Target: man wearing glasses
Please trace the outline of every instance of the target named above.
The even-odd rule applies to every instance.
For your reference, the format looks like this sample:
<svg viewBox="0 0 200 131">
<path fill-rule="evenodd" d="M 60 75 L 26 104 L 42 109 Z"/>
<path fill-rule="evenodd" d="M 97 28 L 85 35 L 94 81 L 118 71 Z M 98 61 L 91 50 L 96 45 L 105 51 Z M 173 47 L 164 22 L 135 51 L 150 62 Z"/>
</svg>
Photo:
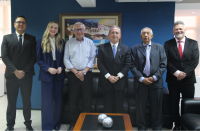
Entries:
<svg viewBox="0 0 200 131">
<path fill-rule="evenodd" d="M 90 112 L 91 104 L 92 92 L 93 80 L 92 69 L 94 68 L 95 62 L 95 47 L 93 41 L 85 37 L 84 36 L 85 30 L 85 26 L 82 22 L 78 22 L 74 24 L 73 28 L 73 32 L 75 36 L 76 37 L 71 39 L 66 43 L 64 57 L 64 62 L 65 66 L 69 71 L 68 75 L 69 87 L 69 97 L 70 117 L 70 126 L 68 130 L 73 130 L 75 124 L 79 114 L 79 104 L 78 106 L 80 95 L 82 98 L 82 112 Z"/>
<path fill-rule="evenodd" d="M 35 56 L 36 58 L 36 39 L 35 37 L 25 33 L 25 31 L 27 24 L 26 18 L 23 16 L 17 16 L 15 20 L 14 26 L 16 30 L 16 32 L 12 34 L 6 35 L 4 36 L 1 48 L 1 52 L 2 58 L 3 61 L 6 66 L 5 76 L 6 80 L 7 94 L 8 104 L 6 118 L 7 116 L 7 127 L 6 131 L 14 130 L 15 121 L 16 113 L 16 103 L 18 95 L 19 89 L 20 87 L 20 90 L 23 102 L 23 113 L 25 121 L 24 123 L 26 127 L 26 130 L 33 130 L 31 123 L 32 121 L 30 120 L 31 116 L 31 101 L 30 101 L 32 86 L 32 80 L 34 73 L 35 75 L 34 69 L 34 65 L 36 61 Z"/>
</svg>

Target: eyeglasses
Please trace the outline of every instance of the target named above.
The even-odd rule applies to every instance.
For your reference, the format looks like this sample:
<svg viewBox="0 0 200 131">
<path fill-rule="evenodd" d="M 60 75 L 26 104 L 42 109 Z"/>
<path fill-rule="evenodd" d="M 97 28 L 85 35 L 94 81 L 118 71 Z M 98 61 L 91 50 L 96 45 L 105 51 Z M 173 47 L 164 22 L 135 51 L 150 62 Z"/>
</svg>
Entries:
<svg viewBox="0 0 200 131">
<path fill-rule="evenodd" d="M 18 21 L 14 23 L 25 25 L 27 23 L 25 22 Z"/>
<path fill-rule="evenodd" d="M 85 30 L 81 28 L 82 29 L 75 29 L 75 32 L 80 32 L 78 31 L 82 32 Z"/>
</svg>

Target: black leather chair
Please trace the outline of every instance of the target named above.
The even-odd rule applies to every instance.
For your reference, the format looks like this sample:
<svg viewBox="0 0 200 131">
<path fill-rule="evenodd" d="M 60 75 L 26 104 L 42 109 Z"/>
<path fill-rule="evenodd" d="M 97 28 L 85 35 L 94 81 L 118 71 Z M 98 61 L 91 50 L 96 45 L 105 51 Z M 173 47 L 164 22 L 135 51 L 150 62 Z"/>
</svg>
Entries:
<svg viewBox="0 0 200 131">
<path fill-rule="evenodd" d="M 128 77 L 127 82 L 127 87 L 125 90 L 124 100 L 123 107 L 123 112 L 129 114 L 132 124 L 133 127 L 136 127 L 135 117 L 136 107 L 134 89 L 134 78 L 132 77 Z M 102 113 L 104 109 L 104 104 L 102 88 L 100 87 L 99 86 L 99 77 L 98 75 L 94 75 L 93 80 L 93 92 L 92 97 L 91 112 Z M 169 94 L 167 89 L 165 88 L 163 88 L 163 127 L 171 129 L 172 128 L 172 124 L 170 115 L 169 100 Z M 65 81 L 65 85 L 63 91 L 63 104 L 61 118 L 61 122 L 64 124 L 68 124 L 69 122 L 69 112 L 68 93 L 66 88 L 68 88 L 67 83 L 67 78 Z M 149 127 L 150 127 L 150 106 L 148 103 L 146 111 L 146 122 Z M 81 113 L 82 104 L 81 99 L 80 97 L 79 107 L 79 109 Z"/>
<path fill-rule="evenodd" d="M 198 130 L 200 130 L 200 98 L 186 98 L 188 99 L 183 99 L 181 102 L 181 117 L 180 121 L 181 125 L 181 129 L 197 131 Z"/>
</svg>

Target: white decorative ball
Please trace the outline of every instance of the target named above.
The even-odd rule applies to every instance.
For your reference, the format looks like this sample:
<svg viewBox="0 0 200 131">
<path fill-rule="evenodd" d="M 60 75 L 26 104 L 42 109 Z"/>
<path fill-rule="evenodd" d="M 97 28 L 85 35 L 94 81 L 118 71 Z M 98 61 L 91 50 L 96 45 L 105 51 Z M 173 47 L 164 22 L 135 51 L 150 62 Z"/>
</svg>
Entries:
<svg viewBox="0 0 200 131">
<path fill-rule="evenodd" d="M 103 121 L 102 123 L 105 128 L 111 128 L 113 124 L 113 119 L 110 117 L 106 117 Z"/>
<path fill-rule="evenodd" d="M 107 115 L 102 113 L 102 115 L 101 113 L 98 117 L 98 122 L 101 123 L 103 122 L 104 118 L 108 117 L 107 116 Z"/>
</svg>

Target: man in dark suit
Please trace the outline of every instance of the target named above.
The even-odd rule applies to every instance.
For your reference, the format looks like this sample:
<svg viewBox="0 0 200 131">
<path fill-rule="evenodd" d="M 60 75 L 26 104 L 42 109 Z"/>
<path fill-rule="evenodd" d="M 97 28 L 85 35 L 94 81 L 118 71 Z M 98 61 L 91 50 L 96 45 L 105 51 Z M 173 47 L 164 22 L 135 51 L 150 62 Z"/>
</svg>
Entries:
<svg viewBox="0 0 200 131">
<path fill-rule="evenodd" d="M 119 40 L 121 37 L 121 31 L 119 27 L 117 26 L 112 26 L 109 31 L 108 38 L 109 36 L 110 42 L 99 46 L 98 53 L 98 57 L 97 61 L 98 67 L 100 71 L 100 85 L 103 90 L 104 104 L 104 112 L 109 113 L 113 112 L 112 107 L 114 102 L 115 106 L 115 109 L 116 113 L 123 113 L 123 105 L 124 91 L 127 85 L 127 78 L 128 72 L 130 68 L 130 64 L 131 60 L 130 55 L 130 48 L 127 46 L 120 43 L 119 44 Z"/>
<path fill-rule="evenodd" d="M 182 93 L 182 98 L 194 98 L 194 92 L 195 88 L 194 87 L 194 83 L 196 83 L 195 73 L 194 71 L 197 66 L 199 62 L 199 52 L 198 45 L 197 41 L 185 37 L 185 31 L 186 31 L 184 23 L 182 21 L 178 21 L 174 23 L 173 29 L 173 33 L 175 37 L 175 38 L 165 42 L 165 45 L 164 45 L 167 57 L 167 76 L 166 80 L 168 84 L 169 92 L 171 101 L 171 105 L 172 121 L 176 123 L 175 124 L 174 130 L 180 130 L 180 122 L 179 107 L 180 93 Z"/>
<path fill-rule="evenodd" d="M 1 51 L 2 59 L 6 66 L 5 76 L 6 80 L 7 94 L 8 103 L 7 112 L 7 127 L 6 131 L 14 130 L 14 127 L 16 115 L 16 104 L 19 88 L 20 88 L 22 98 L 23 102 L 23 113 L 25 121 L 24 124 L 26 125 L 26 129 L 29 130 L 33 130 L 31 123 L 32 121 L 30 120 L 31 116 L 31 101 L 30 101 L 32 86 L 32 78 L 35 73 L 34 70 L 34 65 L 36 61 L 36 41 L 35 37 L 25 33 L 25 31 L 27 24 L 26 18 L 23 16 L 18 16 L 15 20 L 14 26 L 16 30 L 16 32 L 12 34 L 6 35 L 4 36 L 1 48 Z"/>
<path fill-rule="evenodd" d="M 153 32 L 150 28 L 146 27 L 142 29 L 140 36 L 142 38 L 143 42 L 132 47 L 131 50 L 131 72 L 133 73 L 134 77 L 134 84 L 136 99 L 136 123 L 139 131 L 140 130 L 147 130 L 147 126 L 145 120 L 145 114 L 147 102 L 149 101 L 150 105 L 151 117 L 151 124 L 152 130 L 162 130 L 162 108 L 163 86 L 163 81 L 162 76 L 166 68 L 167 64 L 167 59 L 164 48 L 162 45 L 152 42 L 151 43 L 151 39 L 154 37 Z"/>
</svg>

